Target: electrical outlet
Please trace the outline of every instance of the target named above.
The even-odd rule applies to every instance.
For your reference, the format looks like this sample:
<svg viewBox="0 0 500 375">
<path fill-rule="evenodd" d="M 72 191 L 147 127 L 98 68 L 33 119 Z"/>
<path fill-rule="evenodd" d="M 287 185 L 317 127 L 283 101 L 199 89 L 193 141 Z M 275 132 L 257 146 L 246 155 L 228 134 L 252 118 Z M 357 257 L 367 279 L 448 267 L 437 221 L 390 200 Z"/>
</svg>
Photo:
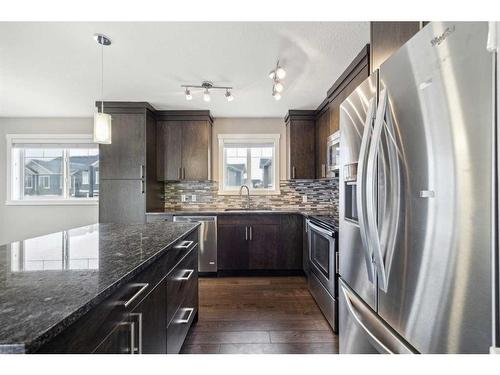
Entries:
<svg viewBox="0 0 500 375">
<path fill-rule="evenodd" d="M 186 202 L 187 200 L 187 196 L 185 194 L 181 194 L 181 202 Z"/>
<path fill-rule="evenodd" d="M 302 203 L 307 203 L 307 195 L 303 195 L 302 198 Z"/>
<path fill-rule="evenodd" d="M 191 197 L 191 201 L 194 202 L 196 202 L 197 198 L 196 195 L 193 194 Z"/>
</svg>

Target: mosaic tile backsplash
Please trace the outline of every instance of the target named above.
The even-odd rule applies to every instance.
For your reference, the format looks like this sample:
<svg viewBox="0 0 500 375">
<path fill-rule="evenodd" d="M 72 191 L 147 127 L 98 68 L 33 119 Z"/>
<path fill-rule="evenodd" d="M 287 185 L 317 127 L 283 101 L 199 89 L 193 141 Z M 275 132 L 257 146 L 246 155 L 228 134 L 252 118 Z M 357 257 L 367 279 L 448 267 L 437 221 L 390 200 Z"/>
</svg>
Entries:
<svg viewBox="0 0 500 375">
<path fill-rule="evenodd" d="M 320 180 L 280 180 L 280 195 L 251 195 L 251 207 L 257 209 L 274 209 L 316 211 L 328 211 L 335 216 L 338 212 L 338 179 L 324 179 Z M 246 195 L 218 195 L 218 183 L 214 181 L 183 181 L 179 182 L 165 182 L 165 211 L 182 210 L 220 210 L 228 208 L 244 208 L 246 203 Z M 187 201 L 181 202 L 181 194 L 186 194 Z M 193 195 L 197 195 L 195 203 L 191 199 Z M 307 202 L 303 203 L 303 196 L 307 196 Z"/>
</svg>

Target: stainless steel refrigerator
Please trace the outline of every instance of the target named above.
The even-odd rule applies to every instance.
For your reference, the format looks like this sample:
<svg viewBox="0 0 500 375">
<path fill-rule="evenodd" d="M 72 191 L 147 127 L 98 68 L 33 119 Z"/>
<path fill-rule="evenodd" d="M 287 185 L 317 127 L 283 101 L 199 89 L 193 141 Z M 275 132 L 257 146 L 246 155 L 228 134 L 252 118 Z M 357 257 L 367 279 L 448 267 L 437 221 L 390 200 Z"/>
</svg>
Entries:
<svg viewBox="0 0 500 375">
<path fill-rule="evenodd" d="M 340 273 L 339 304 L 339 340 L 341 353 L 488 353 L 492 344 L 492 253 L 494 249 L 496 192 L 495 183 L 495 54 L 487 50 L 488 23 L 437 22 L 428 24 L 391 57 L 341 105 L 339 237 Z"/>
</svg>

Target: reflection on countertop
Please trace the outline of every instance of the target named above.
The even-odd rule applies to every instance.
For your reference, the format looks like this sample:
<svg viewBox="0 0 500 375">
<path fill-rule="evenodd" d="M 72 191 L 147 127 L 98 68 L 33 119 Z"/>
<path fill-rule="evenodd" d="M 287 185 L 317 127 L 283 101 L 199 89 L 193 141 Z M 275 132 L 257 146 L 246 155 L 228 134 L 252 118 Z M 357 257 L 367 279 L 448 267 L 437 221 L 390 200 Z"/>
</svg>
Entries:
<svg viewBox="0 0 500 375">
<path fill-rule="evenodd" d="M 33 351 L 45 341 L 84 314 L 116 289 L 157 259 L 170 245 L 196 228 L 197 224 L 183 223 L 159 222 L 147 224 L 96 224 L 11 243 L 0 247 L 0 352 L 18 352 Z"/>
</svg>

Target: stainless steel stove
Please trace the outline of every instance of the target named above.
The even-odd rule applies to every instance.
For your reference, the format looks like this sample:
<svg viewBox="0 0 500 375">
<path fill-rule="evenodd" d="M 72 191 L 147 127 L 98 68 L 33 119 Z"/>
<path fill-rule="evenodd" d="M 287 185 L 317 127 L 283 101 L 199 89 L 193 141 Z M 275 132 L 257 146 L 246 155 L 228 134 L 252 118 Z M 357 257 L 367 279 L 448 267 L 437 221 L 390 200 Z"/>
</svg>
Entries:
<svg viewBox="0 0 500 375">
<path fill-rule="evenodd" d="M 308 279 L 309 289 L 332 328 L 337 333 L 337 315 L 338 308 L 337 304 L 338 288 L 338 246 L 337 241 L 338 235 L 336 217 L 328 215 L 309 216 L 307 224 L 310 274 Z"/>
</svg>

